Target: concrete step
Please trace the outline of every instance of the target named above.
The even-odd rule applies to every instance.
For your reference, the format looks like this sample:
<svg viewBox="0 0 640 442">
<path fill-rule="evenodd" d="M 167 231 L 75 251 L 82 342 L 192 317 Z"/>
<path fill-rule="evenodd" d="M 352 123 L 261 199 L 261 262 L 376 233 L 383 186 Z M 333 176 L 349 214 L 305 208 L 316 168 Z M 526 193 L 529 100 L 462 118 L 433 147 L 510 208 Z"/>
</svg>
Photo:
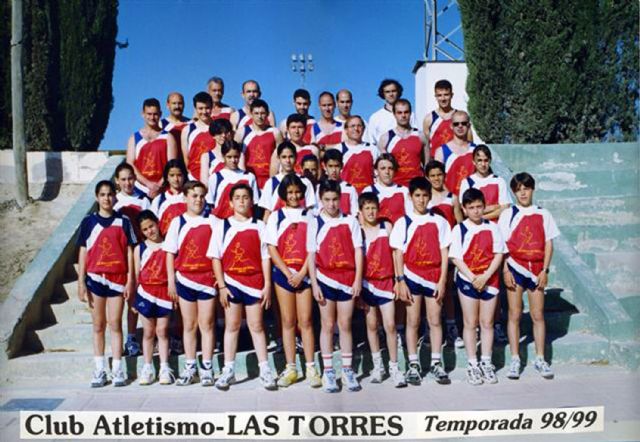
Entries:
<svg viewBox="0 0 640 442">
<path fill-rule="evenodd" d="M 36 333 L 46 352 L 85 352 L 89 353 L 93 351 L 92 336 L 92 323 L 86 324 L 73 324 L 69 325 L 57 324 L 41 330 L 37 330 Z M 110 341 L 110 333 L 108 328 L 105 335 L 105 341 L 108 345 Z"/>
<path fill-rule="evenodd" d="M 638 170 L 598 170 L 594 171 L 581 169 L 572 171 L 562 170 L 533 173 L 536 180 L 536 198 L 541 199 L 588 197 L 615 196 L 638 196 Z"/>
<path fill-rule="evenodd" d="M 537 203 L 551 212 L 561 230 L 565 226 L 593 226 L 603 228 L 619 226 L 633 226 L 640 225 L 640 199 L 636 195 L 620 197 L 615 196 L 594 198 L 587 197 L 583 198 L 577 198 L 537 199 Z"/>
<path fill-rule="evenodd" d="M 595 273 L 605 285 L 616 297 L 621 298 L 632 296 L 640 296 L 640 251 L 617 251 L 611 252 L 580 253 L 581 257 L 590 267 L 594 269 Z"/>
<path fill-rule="evenodd" d="M 640 251 L 640 224 L 624 224 L 620 225 L 610 225 L 604 230 L 601 225 L 596 226 L 592 225 L 587 226 L 581 225 L 563 225 L 561 229 L 562 235 L 572 243 L 578 252 L 613 251 Z"/>
</svg>

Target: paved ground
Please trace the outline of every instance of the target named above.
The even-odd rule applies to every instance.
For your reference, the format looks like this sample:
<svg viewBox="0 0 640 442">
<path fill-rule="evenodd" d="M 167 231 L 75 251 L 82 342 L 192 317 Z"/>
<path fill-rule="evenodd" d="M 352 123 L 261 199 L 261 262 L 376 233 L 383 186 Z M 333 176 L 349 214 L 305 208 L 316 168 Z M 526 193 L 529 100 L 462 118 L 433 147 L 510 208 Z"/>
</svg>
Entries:
<svg viewBox="0 0 640 442">
<path fill-rule="evenodd" d="M 457 369 L 452 374 L 453 383 L 449 386 L 438 386 L 430 380 L 421 386 L 397 390 L 387 381 L 381 385 L 370 385 L 368 379 L 363 380 L 363 391 L 356 393 L 343 392 L 331 395 L 310 388 L 302 383 L 281 391 L 267 392 L 261 389 L 255 378 L 233 386 L 229 392 L 220 392 L 213 388 L 204 389 L 197 385 L 183 388 L 157 385 L 142 388 L 136 384 L 117 389 L 110 386 L 100 390 L 93 390 L 84 385 L 57 385 L 46 388 L 12 387 L 0 389 L 0 433 L 2 441 L 18 440 L 19 430 L 19 400 L 32 399 L 25 408 L 64 411 L 124 411 L 195 412 L 261 411 L 333 412 L 375 412 L 442 411 L 605 406 L 605 432 L 573 435 L 527 436 L 521 440 L 569 440 L 573 441 L 602 440 L 640 440 L 640 374 L 626 371 L 621 368 L 606 366 L 555 365 L 556 379 L 550 382 L 542 379 L 528 368 L 519 381 L 509 381 L 502 371 L 499 384 L 473 387 L 463 382 L 463 370 Z M 508 436 L 498 440 L 511 440 Z"/>
</svg>

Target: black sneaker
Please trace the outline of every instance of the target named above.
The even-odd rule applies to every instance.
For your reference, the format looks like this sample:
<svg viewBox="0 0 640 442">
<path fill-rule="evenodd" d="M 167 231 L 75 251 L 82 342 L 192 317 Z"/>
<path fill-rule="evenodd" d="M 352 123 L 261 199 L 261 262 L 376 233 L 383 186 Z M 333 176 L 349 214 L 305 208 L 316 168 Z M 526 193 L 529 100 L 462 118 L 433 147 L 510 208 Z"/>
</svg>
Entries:
<svg viewBox="0 0 640 442">
<path fill-rule="evenodd" d="M 411 384 L 416 386 L 421 384 L 420 366 L 417 362 L 413 362 L 409 364 L 409 368 L 406 373 L 405 376 L 407 383 Z"/>
<path fill-rule="evenodd" d="M 432 365 L 430 371 L 431 376 L 434 378 L 437 383 L 443 385 L 447 385 L 451 383 L 451 381 L 448 376 L 441 363 L 437 362 Z"/>
</svg>

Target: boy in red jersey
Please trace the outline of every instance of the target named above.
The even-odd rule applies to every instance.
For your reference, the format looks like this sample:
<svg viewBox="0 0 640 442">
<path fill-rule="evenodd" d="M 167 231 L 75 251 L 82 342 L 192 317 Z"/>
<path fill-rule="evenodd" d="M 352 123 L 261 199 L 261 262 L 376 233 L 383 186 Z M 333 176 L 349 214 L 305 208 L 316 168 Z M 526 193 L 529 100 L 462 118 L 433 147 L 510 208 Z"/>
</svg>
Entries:
<svg viewBox="0 0 640 442">
<path fill-rule="evenodd" d="M 309 109 L 311 102 L 310 93 L 304 89 L 297 89 L 293 95 L 293 101 L 296 113 L 291 115 L 299 115 L 304 122 L 304 130 L 301 141 L 306 145 L 310 144 L 313 131 L 313 126 L 316 121 L 309 113 Z M 280 133 L 287 139 L 292 139 L 288 129 L 289 123 L 289 117 L 282 120 L 279 126 Z"/>
<path fill-rule="evenodd" d="M 367 335 L 373 362 L 373 369 L 371 373 L 371 383 L 381 383 L 385 372 L 381 355 L 378 331 L 378 312 L 380 312 L 386 336 L 387 347 L 389 354 L 389 373 L 396 388 L 406 387 L 405 375 L 398 369 L 397 355 L 398 351 L 394 301 L 397 297 L 394 288 L 394 269 L 393 252 L 389 243 L 389 237 L 391 233 L 391 224 L 387 221 L 380 221 L 378 217 L 378 200 L 375 194 L 371 192 L 363 192 L 359 198 L 359 203 L 365 242 L 365 264 L 366 270 L 363 282 L 362 300 L 365 306 L 367 331 Z"/>
<path fill-rule="evenodd" d="M 533 194 L 536 182 L 530 174 L 523 172 L 514 175 L 510 183 L 510 187 L 516 198 L 517 204 L 504 210 L 500 216 L 498 224 L 506 243 L 508 256 L 504 264 L 504 280 L 507 290 L 509 309 L 508 334 L 512 358 L 508 375 L 509 379 L 519 379 L 521 366 L 519 355 L 519 326 L 522 313 L 522 296 L 525 290 L 528 290 L 530 312 L 532 321 L 536 353 L 534 368 L 546 379 L 552 379 L 554 375 L 548 364 L 544 359 L 545 331 L 544 312 L 544 290 L 546 286 L 553 249 L 553 239 L 561 235 L 552 216 L 546 209 L 533 205 Z"/>
<path fill-rule="evenodd" d="M 381 153 L 374 164 L 376 175 L 376 182 L 372 185 L 365 188 L 362 192 L 373 192 L 377 197 L 379 201 L 379 206 L 378 215 L 380 219 L 389 221 L 393 224 L 407 213 L 411 213 L 413 209 L 409 195 L 408 189 L 404 186 L 394 183 L 393 179 L 397 168 L 397 163 L 393 155 L 386 153 Z"/>
<path fill-rule="evenodd" d="M 155 379 L 155 371 L 153 367 L 153 361 L 154 341 L 157 336 L 160 362 L 159 384 L 164 385 L 173 383 L 174 378 L 168 362 L 169 354 L 169 343 L 168 332 L 170 316 L 173 309 L 173 303 L 168 294 L 168 280 L 166 270 L 166 252 L 162 249 L 163 241 L 159 230 L 157 217 L 148 209 L 139 214 L 137 221 L 145 239 L 134 249 L 134 263 L 136 279 L 138 285 L 133 306 L 142 317 L 143 331 L 143 345 L 144 363 L 139 378 L 139 385 L 151 385 Z"/>
<path fill-rule="evenodd" d="M 431 356 L 431 366 L 430 373 L 439 384 L 449 384 L 450 381 L 441 361 L 442 334 L 441 315 L 442 303 L 446 293 L 445 289 L 448 269 L 448 248 L 451 241 L 451 233 L 449 225 L 445 219 L 432 213 L 427 209 L 431 194 L 431 184 L 423 177 L 417 177 L 410 180 L 409 190 L 413 207 L 413 211 L 397 221 L 391 234 L 390 243 L 394 251 L 395 266 L 397 274 L 397 292 L 401 299 L 408 301 L 407 314 L 407 329 L 406 334 L 409 364 L 406 379 L 413 385 L 420 385 L 422 379 L 418 353 L 418 330 L 421 318 L 421 308 L 423 296 L 426 304 L 427 319 L 430 328 Z"/>
<path fill-rule="evenodd" d="M 267 346 L 263 323 L 263 309 L 268 309 L 271 301 L 271 264 L 266 243 L 261 240 L 265 235 L 265 227 L 263 222 L 252 217 L 251 212 L 253 205 L 253 190 L 245 182 L 232 186 L 229 196 L 233 211 L 232 216 L 217 223 L 214 228 L 214 233 L 208 247 L 207 254 L 213 261 L 213 268 L 217 279 L 221 305 L 225 309 L 224 362 L 222 373 L 215 384 L 218 389 L 225 390 L 236 381 L 234 367 L 238 339 L 243 313 L 246 312 L 247 322 L 260 368 L 260 380 L 264 388 L 268 390 L 278 389 L 267 358 Z"/>
<path fill-rule="evenodd" d="M 215 316 L 215 301 L 216 291 L 214 287 L 215 282 L 210 259 L 205 255 L 211 237 L 212 227 L 212 218 L 208 217 L 205 208 L 205 186 L 198 181 L 188 181 L 183 188 L 188 211 L 172 220 L 164 242 L 163 249 L 166 253 L 166 263 L 169 295 L 173 301 L 178 301 L 183 323 L 183 338 L 185 354 L 185 367 L 176 383 L 180 386 L 188 385 L 197 381 L 198 375 L 196 360 L 197 331 L 200 330 L 201 337 L 202 359 L 199 376 L 202 386 L 213 386 L 212 358 L 215 340 L 215 331 L 212 320 Z"/>
<path fill-rule="evenodd" d="M 290 114 L 286 121 L 287 134 L 288 140 L 296 147 L 296 163 L 294 168 L 297 174 L 302 174 L 302 159 L 308 155 L 312 155 L 319 159 L 319 152 L 317 146 L 305 141 L 307 137 L 307 135 L 311 133 L 312 129 L 306 126 L 307 121 L 304 116 L 297 114 Z"/>
<path fill-rule="evenodd" d="M 252 119 L 250 107 L 254 100 L 261 98 L 261 90 L 257 81 L 253 80 L 248 80 L 242 83 L 242 93 L 241 93 L 244 103 L 243 107 L 233 112 L 230 119 L 233 126 L 236 131 L 241 131 L 244 126 L 251 125 L 253 121 Z M 271 110 L 266 118 L 270 126 L 276 127 L 276 121 L 274 113 Z"/>
<path fill-rule="evenodd" d="M 207 92 L 199 92 L 193 98 L 193 104 L 196 116 L 196 120 L 192 122 L 182 130 L 181 137 L 182 157 L 189 174 L 188 180 L 197 180 L 200 176 L 201 171 L 200 162 L 203 154 L 215 148 L 216 144 L 214 138 L 209 132 L 209 128 L 211 121 L 211 116 L 212 100 L 210 96 Z"/>
<path fill-rule="evenodd" d="M 312 142 L 317 145 L 322 149 L 339 146 L 343 138 L 343 129 L 344 127 L 342 123 L 334 119 L 335 101 L 334 97 L 330 92 L 324 91 L 319 96 L 319 106 L 321 113 L 320 119 L 313 125 L 312 134 Z"/>
<path fill-rule="evenodd" d="M 411 127 L 410 118 L 412 114 L 411 109 L 411 105 L 408 100 L 400 98 L 393 105 L 393 114 L 397 123 L 396 127 L 382 134 L 378 142 L 378 146 L 381 152 L 387 152 L 392 154 L 395 158 L 398 164 L 398 169 L 394 178 L 396 183 L 407 187 L 409 182 L 413 177 L 423 176 L 422 169 L 423 166 L 429 158 L 429 153 L 427 143 L 425 137 L 416 129 Z"/>
<path fill-rule="evenodd" d="M 152 98 L 143 101 L 142 114 L 145 124 L 143 128 L 136 132 L 129 138 L 127 146 L 126 160 L 134 169 L 136 177 L 136 187 L 150 199 L 154 198 L 160 191 L 163 183 L 162 178 L 163 169 L 168 161 L 177 157 L 176 141 L 171 133 L 162 130 L 159 124 L 161 113 L 159 100 Z"/>
<path fill-rule="evenodd" d="M 320 181 L 319 193 L 322 209 L 319 215 L 311 220 L 307 237 L 307 250 L 309 254 L 309 271 L 313 295 L 319 304 L 322 324 L 321 329 L 320 344 L 324 368 L 322 379 L 324 392 L 333 393 L 339 390 L 333 365 L 333 331 L 337 320 L 339 331 L 340 346 L 342 353 L 342 380 L 348 391 L 359 391 L 361 387 L 352 368 L 352 318 L 355 299 L 359 296 L 362 289 L 363 265 L 362 235 L 360 227 L 355 217 L 340 213 L 340 182 L 328 179 Z"/>
<path fill-rule="evenodd" d="M 341 190 L 340 197 L 340 203 L 339 210 L 345 215 L 356 215 L 358 210 L 358 195 L 355 187 L 345 181 L 341 181 L 341 177 L 343 166 L 343 155 L 338 149 L 327 149 L 322 159 L 323 166 L 326 179 L 338 182 Z M 318 194 L 317 200 L 320 201 L 320 195 Z"/>
<path fill-rule="evenodd" d="M 503 255 L 506 250 L 504 242 L 496 224 L 483 219 L 485 201 L 482 192 L 477 189 L 468 189 L 462 197 L 462 206 L 467 219 L 454 227 L 449 255 L 457 268 L 455 280 L 462 309 L 464 325 L 463 336 L 468 360 L 467 379 L 470 384 L 475 385 L 498 382 L 492 362 L 492 355 L 494 328 L 494 316 L 499 290 L 499 270 Z M 481 349 L 481 361 L 478 365 L 476 329 L 480 325 Z"/>
<path fill-rule="evenodd" d="M 112 379 L 114 386 L 118 387 L 126 385 L 126 378 L 121 365 L 122 347 L 123 343 L 121 321 L 124 302 L 134 293 L 134 284 L 133 247 L 137 241 L 130 221 L 126 216 L 114 212 L 113 205 L 115 186 L 111 181 L 101 181 L 96 185 L 95 193 L 99 211 L 86 216 L 81 223 L 77 244 L 79 248 L 78 269 L 78 296 L 80 301 L 87 302 L 92 312 L 93 330 L 93 340 L 95 369 L 90 387 L 102 387 L 108 383 L 104 356 L 105 338 L 105 330 L 108 322 L 111 336 L 112 364 Z"/>
</svg>

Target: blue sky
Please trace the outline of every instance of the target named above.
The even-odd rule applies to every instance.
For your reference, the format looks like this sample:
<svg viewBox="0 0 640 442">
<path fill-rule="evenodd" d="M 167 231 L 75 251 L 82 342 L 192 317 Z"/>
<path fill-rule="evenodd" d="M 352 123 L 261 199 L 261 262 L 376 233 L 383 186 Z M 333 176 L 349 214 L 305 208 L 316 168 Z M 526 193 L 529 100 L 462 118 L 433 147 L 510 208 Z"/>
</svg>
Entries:
<svg viewBox="0 0 640 442">
<path fill-rule="evenodd" d="M 113 84 L 114 106 L 101 149 L 123 149 L 130 134 L 141 126 L 140 105 L 145 98 L 156 97 L 163 103 L 168 92 L 175 90 L 184 93 L 187 104 L 187 116 L 191 114 L 191 96 L 205 88 L 206 80 L 214 74 L 223 77 L 226 84 L 225 101 L 236 108 L 241 105 L 241 83 L 250 77 L 259 80 L 265 98 L 280 120 L 293 111 L 291 97 L 294 90 L 301 86 L 299 74 L 291 72 L 290 54 L 304 51 L 313 53 L 316 70 L 307 77 L 306 87 L 312 94 L 312 114 L 318 115 L 316 96 L 323 90 L 336 91 L 344 86 L 354 93 L 354 112 L 367 117 L 382 105 L 375 93 L 380 80 L 386 77 L 396 78 L 404 85 L 406 98 L 413 99 L 414 89 L 412 69 L 416 61 L 424 57 L 424 4 L 422 0 L 149 0 L 122 0 L 120 4 L 118 41 L 129 40 L 129 48 L 117 50 Z"/>
</svg>

